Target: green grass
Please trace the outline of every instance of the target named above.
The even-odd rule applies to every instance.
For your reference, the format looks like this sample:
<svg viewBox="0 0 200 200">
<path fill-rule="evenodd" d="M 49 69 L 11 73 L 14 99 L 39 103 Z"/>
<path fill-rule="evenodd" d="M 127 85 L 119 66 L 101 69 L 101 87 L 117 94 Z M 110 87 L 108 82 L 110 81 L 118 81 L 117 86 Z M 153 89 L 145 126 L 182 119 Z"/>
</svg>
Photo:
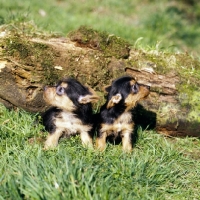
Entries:
<svg viewBox="0 0 200 200">
<path fill-rule="evenodd" d="M 26 0 L 1 0 L 0 5 L 0 24 L 14 23 L 21 22 L 33 21 L 40 29 L 51 32 L 57 32 L 62 35 L 66 36 L 69 32 L 78 28 L 82 25 L 86 25 L 96 29 L 120 36 L 133 44 L 133 46 L 139 37 L 141 39 L 138 45 L 144 48 L 154 46 L 158 43 L 160 43 L 159 48 L 176 52 L 179 51 L 183 52 L 187 51 L 190 53 L 198 56 L 200 45 L 200 11 L 200 2 L 195 1 L 194 5 L 189 4 L 190 1 L 170 1 L 166 0 L 160 1 L 155 0 L 153 1 L 148 0 L 144 1 L 137 0 L 133 1 L 129 0 L 120 1 L 114 0 L 105 0 L 101 1 L 85 0 L 78 1 L 68 0 L 36 0 L 32 1 Z"/>
<path fill-rule="evenodd" d="M 38 115 L 33 115 L 21 110 L 9 111 L 4 107 L 0 105 L 0 136 L 1 140 L 0 151 L 0 199 L 95 199 L 182 199 L 199 199 L 200 175 L 200 140 L 192 138 L 186 138 L 182 139 L 178 138 L 169 139 L 152 131 L 143 131 L 139 129 L 139 138 L 131 154 L 126 154 L 122 152 L 121 145 L 114 145 L 108 144 L 106 151 L 101 153 L 96 150 L 89 150 L 82 147 L 79 136 L 61 140 L 57 148 L 47 151 L 43 150 L 43 142 L 30 142 L 30 138 L 43 138 L 47 134 L 41 132 L 42 126 L 35 122 Z"/>
</svg>

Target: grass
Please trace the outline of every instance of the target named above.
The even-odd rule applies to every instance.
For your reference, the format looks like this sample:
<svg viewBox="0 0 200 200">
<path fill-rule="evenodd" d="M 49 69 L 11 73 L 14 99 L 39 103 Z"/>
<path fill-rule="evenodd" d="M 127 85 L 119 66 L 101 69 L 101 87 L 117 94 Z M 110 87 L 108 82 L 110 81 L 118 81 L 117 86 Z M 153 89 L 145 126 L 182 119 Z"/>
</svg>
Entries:
<svg viewBox="0 0 200 200">
<path fill-rule="evenodd" d="M 79 136 L 61 140 L 57 148 L 50 151 L 43 151 L 43 141 L 47 134 L 42 132 L 43 127 L 37 122 L 37 115 L 20 110 L 8 110 L 0 104 L 0 199 L 51 199 L 55 200 L 60 199 L 128 199 L 162 199 L 199 199 L 200 177 L 200 140 L 193 138 L 167 138 L 152 131 L 138 130 L 139 137 L 132 154 L 124 154 L 121 149 L 121 145 L 114 146 L 109 144 L 105 152 L 101 153 L 95 150 L 89 150 L 82 147 Z M 160 51 L 183 52 L 187 51 L 191 54 L 198 57 L 200 44 L 199 8 L 200 4 L 197 0 L 191 1 L 187 0 L 181 1 L 152 1 L 148 0 L 142 1 L 137 0 L 133 1 L 127 0 L 122 1 L 112 0 L 83 0 L 79 1 L 67 0 L 36 0 L 32 1 L 24 0 L 0 0 L 0 24 L 11 24 L 14 28 L 18 29 L 20 23 L 32 21 L 41 31 L 59 34 L 65 36 L 71 31 L 78 28 L 82 25 L 87 25 L 95 29 L 119 36 L 129 41 L 134 47 L 149 50 L 156 46 L 156 50 Z"/>
<path fill-rule="evenodd" d="M 170 1 L 166 0 L 160 1 L 155 0 L 153 1 L 147 0 L 143 1 L 135 0 L 136 1 L 125 0 L 120 2 L 115 0 L 94 0 L 83 0 L 79 1 L 67 0 L 46 0 L 42 1 L 38 0 L 31 1 L 27 0 L 1 0 L 0 5 L 0 24 L 32 21 L 43 30 L 51 32 L 57 32 L 63 35 L 67 35 L 69 32 L 78 28 L 82 25 L 86 25 L 98 30 L 107 31 L 108 33 L 117 35 L 127 40 L 133 44 L 140 38 L 140 42 L 136 45 L 144 48 L 154 46 L 158 43 L 160 43 L 160 49 L 166 49 L 175 52 L 179 51 L 183 52 L 187 51 L 194 55 L 198 56 L 200 44 L 200 37 L 199 39 L 200 29 L 199 23 L 200 15 L 199 11 L 200 3 L 196 0 L 192 6 L 189 1 Z"/>
<path fill-rule="evenodd" d="M 200 186 L 199 180 L 200 176 L 200 140 L 193 138 L 166 138 L 152 131 L 146 131 L 138 130 L 139 138 L 131 154 L 125 154 L 122 152 L 121 145 L 114 145 L 108 144 L 106 151 L 101 153 L 96 150 L 89 150 L 82 147 L 79 136 L 61 140 L 57 148 L 47 151 L 43 151 L 43 144 L 37 137 L 44 138 L 47 134 L 41 132 L 42 126 L 36 123 L 37 116 L 21 110 L 9 111 L 2 105 L 0 107 L 0 133 L 1 137 L 0 156 L 0 199 L 146 199 L 198 199 L 199 195 L 198 191 Z"/>
</svg>

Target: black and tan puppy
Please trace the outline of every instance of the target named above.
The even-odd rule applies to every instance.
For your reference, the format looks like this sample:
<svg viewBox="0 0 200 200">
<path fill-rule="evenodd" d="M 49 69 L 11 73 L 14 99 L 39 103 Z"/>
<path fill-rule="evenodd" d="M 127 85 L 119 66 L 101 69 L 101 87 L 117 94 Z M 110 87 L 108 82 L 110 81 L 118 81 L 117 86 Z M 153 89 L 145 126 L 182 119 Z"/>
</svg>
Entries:
<svg viewBox="0 0 200 200">
<path fill-rule="evenodd" d="M 45 87 L 43 96 L 46 103 L 52 106 L 51 108 L 44 113 L 42 117 L 45 128 L 49 133 L 49 134 L 45 143 L 45 149 L 51 148 L 57 146 L 60 136 L 69 136 L 77 134 L 80 134 L 81 139 L 84 146 L 92 146 L 92 135 L 91 131 L 93 127 L 92 114 L 92 102 L 98 101 L 98 98 L 94 91 L 90 88 L 84 86 L 76 80 L 71 78 L 66 78 L 61 81 L 54 87 Z"/>
<path fill-rule="evenodd" d="M 122 141 L 123 150 L 126 152 L 130 152 L 132 149 L 132 136 L 134 128 L 134 123 L 131 110 L 133 109 L 138 101 L 148 96 L 150 87 L 148 86 L 138 84 L 133 78 L 128 76 L 124 76 L 119 78 L 112 82 L 112 85 L 107 87 L 106 90 L 108 92 L 107 99 L 106 103 L 101 107 L 99 115 L 99 123 L 97 133 L 96 143 L 96 147 L 100 150 L 104 150 L 106 146 L 106 138 L 109 136 L 113 136 L 114 138 L 121 137 Z"/>
</svg>

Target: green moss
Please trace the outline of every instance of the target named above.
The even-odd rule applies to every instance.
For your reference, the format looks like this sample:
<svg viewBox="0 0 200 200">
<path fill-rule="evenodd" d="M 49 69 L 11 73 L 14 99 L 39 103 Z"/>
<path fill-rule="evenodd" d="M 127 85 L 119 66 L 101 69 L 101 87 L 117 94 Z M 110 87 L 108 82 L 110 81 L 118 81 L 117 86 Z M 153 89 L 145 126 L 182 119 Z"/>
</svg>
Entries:
<svg viewBox="0 0 200 200">
<path fill-rule="evenodd" d="M 168 73 L 172 71 L 171 70 L 176 68 L 176 61 L 174 61 L 175 56 L 174 55 L 174 54 L 163 52 L 162 52 L 155 50 L 149 50 L 134 49 L 131 53 L 130 58 L 127 62 L 127 64 L 131 67 L 138 69 L 138 70 L 146 68 L 152 68 L 155 73 L 163 75 Z"/>
<path fill-rule="evenodd" d="M 165 103 L 161 103 L 157 112 L 157 117 L 158 123 L 161 125 L 165 125 L 163 124 L 169 123 L 173 124 L 174 123 L 176 124 L 178 121 L 179 115 L 178 117 L 179 110 L 178 106 L 174 105 L 175 104 Z"/>
<path fill-rule="evenodd" d="M 110 35 L 105 32 L 96 31 L 96 30 L 83 26 L 81 26 L 78 30 L 70 32 L 69 35 L 68 35 L 71 40 L 77 42 L 78 45 L 83 46 L 87 46 L 87 47 L 99 50 L 103 53 L 105 57 L 113 57 L 111 56 L 118 58 L 128 58 L 130 49 L 130 46 L 128 42 L 124 40 L 119 37 L 112 35 Z"/>
<path fill-rule="evenodd" d="M 186 54 L 185 56 L 180 55 L 177 57 L 179 65 L 178 64 L 177 71 L 179 71 L 179 75 L 181 78 L 180 84 L 177 86 L 179 93 L 178 98 L 181 104 L 182 108 L 183 109 L 187 110 L 188 115 L 187 117 L 188 121 L 195 121 L 199 123 L 200 121 L 200 86 L 200 62 L 194 59 L 190 56 Z"/>
<path fill-rule="evenodd" d="M 168 56 L 157 54 L 159 55 L 157 55 L 153 53 L 146 53 L 144 56 L 144 58 L 147 62 L 147 67 L 151 67 L 155 68 L 156 72 L 159 74 L 165 74 L 170 71 L 170 67 L 166 67 L 168 66 L 168 61 L 167 63 L 165 58 Z"/>
<path fill-rule="evenodd" d="M 5 41 L 1 44 L 6 44 L 6 47 L 4 51 L 3 50 L 4 55 L 6 54 L 8 56 L 18 57 L 18 58 L 23 60 L 27 58 L 30 54 L 31 56 L 31 50 L 30 52 L 29 46 L 26 42 L 26 40 L 22 41 L 19 35 L 16 35 L 5 39 Z"/>
<path fill-rule="evenodd" d="M 3 55 L 7 57 L 12 57 L 12 60 L 20 61 L 19 63 L 26 66 L 25 69 L 28 69 L 32 74 L 33 79 L 29 81 L 33 82 L 37 81 L 38 71 L 41 71 L 45 78 L 43 81 L 46 84 L 50 84 L 56 82 L 54 81 L 58 79 L 58 76 L 53 67 L 54 65 L 55 54 L 56 54 L 53 49 L 45 44 L 38 43 L 34 42 L 31 42 L 29 37 L 14 34 L 9 37 L 4 39 L 5 40 L 1 43 L 4 45 Z"/>
<path fill-rule="evenodd" d="M 188 115 L 187 117 L 189 121 L 195 121 L 200 122 L 200 91 L 196 90 L 192 89 L 194 90 L 185 90 L 185 92 L 180 93 L 179 98 L 179 99 L 181 103 L 182 109 L 184 108 L 188 110 Z"/>
</svg>

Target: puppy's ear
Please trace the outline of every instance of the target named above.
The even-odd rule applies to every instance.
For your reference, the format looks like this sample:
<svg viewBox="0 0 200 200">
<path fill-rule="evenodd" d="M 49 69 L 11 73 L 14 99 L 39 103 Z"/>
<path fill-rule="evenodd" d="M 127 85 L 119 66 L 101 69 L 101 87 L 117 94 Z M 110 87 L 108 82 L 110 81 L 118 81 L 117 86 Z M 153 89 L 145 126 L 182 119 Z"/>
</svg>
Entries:
<svg viewBox="0 0 200 200">
<path fill-rule="evenodd" d="M 90 95 L 81 96 L 79 97 L 78 102 L 81 104 L 85 104 L 93 102 L 97 102 L 99 98 L 96 94 L 88 94 Z"/>
<path fill-rule="evenodd" d="M 111 98 L 107 105 L 107 109 L 111 108 L 112 107 L 116 104 L 118 104 L 122 98 L 121 94 L 119 93 L 117 94 Z"/>
<path fill-rule="evenodd" d="M 92 102 L 90 103 L 95 102 L 97 102 L 99 100 L 99 96 L 97 96 L 96 92 L 90 87 L 87 85 L 86 86 L 89 90 L 91 94 L 90 94 L 83 96 L 81 95 L 78 100 L 79 103 L 82 104 L 86 104 Z"/>
</svg>

